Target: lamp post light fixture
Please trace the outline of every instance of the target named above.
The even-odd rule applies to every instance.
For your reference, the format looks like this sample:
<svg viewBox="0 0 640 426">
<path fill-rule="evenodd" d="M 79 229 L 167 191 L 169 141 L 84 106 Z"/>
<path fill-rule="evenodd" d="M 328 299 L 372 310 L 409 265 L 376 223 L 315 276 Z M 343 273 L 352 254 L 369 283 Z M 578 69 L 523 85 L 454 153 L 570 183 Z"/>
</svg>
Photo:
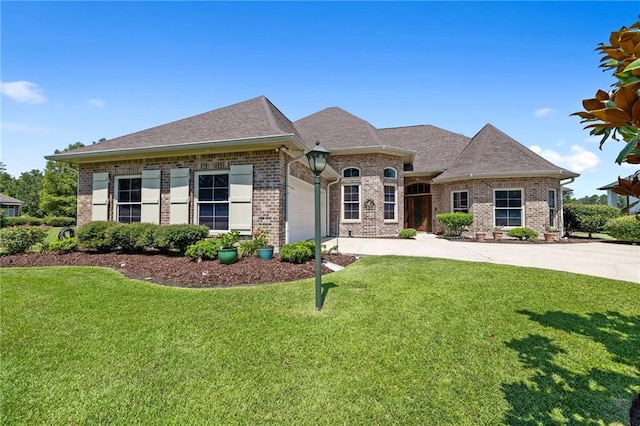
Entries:
<svg viewBox="0 0 640 426">
<path fill-rule="evenodd" d="M 322 306 L 321 283 L 321 195 L 320 191 L 321 187 L 321 180 L 320 175 L 326 166 L 327 162 L 327 158 L 330 152 L 323 148 L 317 140 L 314 148 L 306 153 L 310 169 L 315 175 L 314 183 L 315 191 L 315 205 L 314 209 L 315 215 L 315 294 L 316 310 L 320 310 Z"/>
</svg>

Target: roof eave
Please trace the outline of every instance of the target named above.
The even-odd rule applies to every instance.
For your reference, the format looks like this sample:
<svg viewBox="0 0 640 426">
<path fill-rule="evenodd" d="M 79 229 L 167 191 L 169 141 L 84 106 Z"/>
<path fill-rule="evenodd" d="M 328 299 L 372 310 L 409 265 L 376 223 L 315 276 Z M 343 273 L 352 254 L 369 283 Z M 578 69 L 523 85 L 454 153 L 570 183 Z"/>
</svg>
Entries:
<svg viewBox="0 0 640 426">
<path fill-rule="evenodd" d="M 417 171 L 413 170 L 415 171 L 405 171 L 404 174 L 405 177 L 412 177 L 429 175 L 431 176 L 435 176 L 440 174 L 443 173 L 443 170 L 423 171 Z"/>
<path fill-rule="evenodd" d="M 489 179 L 502 178 L 512 178 L 535 177 L 552 177 L 560 179 L 580 177 L 579 174 L 562 169 L 560 169 L 553 171 L 540 171 L 518 172 L 508 172 L 486 173 L 469 173 L 462 175 L 447 177 L 437 177 L 432 180 L 433 183 L 445 183 L 464 180 Z"/>
<path fill-rule="evenodd" d="M 97 160 L 112 157 L 138 157 L 142 154 L 168 154 L 180 151 L 187 151 L 209 149 L 224 149 L 234 147 L 248 147 L 255 146 L 256 149 L 261 149 L 261 145 L 266 145 L 281 142 L 291 142 L 294 147 L 304 152 L 309 148 L 300 139 L 293 134 L 282 134 L 278 135 L 274 135 L 246 138 L 193 142 L 178 144 L 135 148 L 113 149 L 85 152 L 74 153 L 72 151 L 43 157 L 48 160 L 67 162 L 81 162 L 84 160 Z"/>
<path fill-rule="evenodd" d="M 336 155 L 361 154 L 384 153 L 403 157 L 403 162 L 406 164 L 413 162 L 417 151 L 386 145 L 375 145 L 373 146 L 365 146 L 342 148 L 331 149 L 330 152 Z"/>
</svg>

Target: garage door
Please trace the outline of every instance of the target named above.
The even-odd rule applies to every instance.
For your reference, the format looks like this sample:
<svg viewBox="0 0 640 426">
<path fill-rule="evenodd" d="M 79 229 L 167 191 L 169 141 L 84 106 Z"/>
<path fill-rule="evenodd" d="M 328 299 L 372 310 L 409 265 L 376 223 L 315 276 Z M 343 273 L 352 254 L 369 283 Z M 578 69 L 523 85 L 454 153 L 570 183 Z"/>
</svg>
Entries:
<svg viewBox="0 0 640 426">
<path fill-rule="evenodd" d="M 291 176 L 289 182 L 290 186 L 289 191 L 289 212 L 288 216 L 289 226 L 289 238 L 288 242 L 293 242 L 315 238 L 314 219 L 314 186 L 301 180 Z M 321 206 L 322 236 L 326 236 L 326 191 L 321 189 Z"/>
</svg>

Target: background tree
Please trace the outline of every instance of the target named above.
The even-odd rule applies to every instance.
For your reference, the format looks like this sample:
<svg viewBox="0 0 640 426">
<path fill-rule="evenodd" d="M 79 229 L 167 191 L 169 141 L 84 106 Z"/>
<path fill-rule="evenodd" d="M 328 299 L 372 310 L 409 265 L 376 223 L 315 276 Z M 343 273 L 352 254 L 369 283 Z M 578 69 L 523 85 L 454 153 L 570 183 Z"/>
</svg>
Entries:
<svg viewBox="0 0 640 426">
<path fill-rule="evenodd" d="M 40 193 L 40 208 L 47 216 L 61 216 L 76 217 L 77 207 L 77 166 L 57 161 L 47 161 Z M 80 141 L 70 145 L 62 151 L 56 149 L 55 154 L 67 151 L 84 146 Z"/>
<path fill-rule="evenodd" d="M 624 142 L 625 146 L 620 152 L 615 161 L 619 164 L 626 162 L 630 164 L 640 164 L 640 30 L 640 21 L 637 21 L 628 28 L 623 26 L 619 31 L 612 32 L 608 44 L 600 43 L 596 49 L 602 54 L 601 65 L 604 69 L 612 71 L 616 80 L 613 84 L 613 89 L 608 93 L 599 89 L 594 97 L 583 101 L 584 110 L 573 114 L 582 117 L 581 123 L 587 123 L 584 129 L 591 129 L 589 134 L 601 136 L 600 149 L 607 140 L 611 139 Z M 630 180 L 619 178 L 619 185 L 611 190 L 618 194 L 640 198 L 640 183 L 637 178 Z"/>
<path fill-rule="evenodd" d="M 28 172 L 23 172 L 18 179 L 15 180 L 15 183 L 12 196 L 24 202 L 23 203 L 20 209 L 21 214 L 37 217 L 44 217 L 43 211 L 39 207 L 39 193 L 44 176 L 41 170 L 34 169 Z"/>
<path fill-rule="evenodd" d="M 0 171 L 0 193 L 10 196 L 15 197 L 15 180 L 10 174 L 5 171 Z"/>
</svg>

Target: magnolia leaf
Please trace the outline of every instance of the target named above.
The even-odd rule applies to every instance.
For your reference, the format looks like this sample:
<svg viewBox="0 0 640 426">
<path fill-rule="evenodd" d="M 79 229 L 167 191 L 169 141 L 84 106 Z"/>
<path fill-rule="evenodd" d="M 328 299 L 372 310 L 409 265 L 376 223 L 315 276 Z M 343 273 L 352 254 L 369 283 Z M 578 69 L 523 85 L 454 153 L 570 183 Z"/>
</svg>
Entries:
<svg viewBox="0 0 640 426">
<path fill-rule="evenodd" d="M 638 135 L 637 135 L 627 143 L 616 159 L 616 163 L 621 165 L 622 163 L 629 154 L 637 154 L 633 151 L 637 151 L 638 154 L 640 154 L 640 150 L 635 150 L 635 146 L 638 141 Z"/>
<path fill-rule="evenodd" d="M 619 40 L 621 43 L 624 42 L 631 40 L 633 40 L 634 36 L 638 33 L 635 31 L 626 31 L 620 34 Z"/>
<path fill-rule="evenodd" d="M 608 100 L 609 98 L 609 94 L 606 92 L 600 89 L 599 89 L 595 95 L 595 99 L 602 101 L 604 100 Z"/>
<path fill-rule="evenodd" d="M 634 56 L 639 57 L 640 57 L 640 43 L 638 43 L 635 48 L 634 51 Z"/>
<path fill-rule="evenodd" d="M 630 122 L 631 118 L 628 113 L 620 109 L 607 108 L 603 109 L 595 110 L 590 111 L 593 115 L 602 120 L 607 122 L 614 123 L 625 123 Z"/>
<path fill-rule="evenodd" d="M 611 33 L 609 41 L 611 45 L 611 46 L 616 47 L 618 46 L 620 35 L 620 31 L 615 31 Z"/>
<path fill-rule="evenodd" d="M 576 112 L 569 115 L 572 116 L 578 116 L 585 119 L 596 119 L 596 117 L 591 114 L 587 112 L 579 111 L 581 112 Z"/>
<path fill-rule="evenodd" d="M 602 101 L 597 99 L 584 99 L 582 103 L 584 108 L 588 111 L 602 109 L 604 105 Z"/>
<path fill-rule="evenodd" d="M 636 101 L 632 108 L 632 117 L 634 122 L 636 123 L 640 123 L 640 101 Z"/>
<path fill-rule="evenodd" d="M 632 41 L 634 40 L 629 40 L 625 41 L 621 41 L 620 46 L 622 50 L 629 54 L 633 54 L 635 46 L 635 43 Z"/>
<path fill-rule="evenodd" d="M 629 191 L 631 191 L 633 184 L 630 180 L 625 179 L 618 176 L 618 186 L 623 188 Z"/>
<path fill-rule="evenodd" d="M 640 154 L 635 154 L 637 155 L 631 155 L 627 156 L 626 161 L 629 164 L 640 164 Z"/>
<path fill-rule="evenodd" d="M 618 108 L 618 107 L 615 102 L 610 100 L 611 101 L 606 101 L 604 104 L 605 107 L 610 109 L 614 109 Z M 622 109 L 621 107 L 620 109 Z"/>
<path fill-rule="evenodd" d="M 619 186 L 611 188 L 612 192 L 613 192 L 619 195 L 628 196 L 632 196 L 633 194 L 630 190 L 624 187 Z"/>
<path fill-rule="evenodd" d="M 638 83 L 631 84 L 619 87 L 613 95 L 612 99 L 617 107 L 618 108 L 628 112 L 630 112 L 633 104 L 638 100 L 638 96 L 635 89 L 638 85 Z"/>
<path fill-rule="evenodd" d="M 623 123 L 615 124 L 617 123 L 593 123 L 595 124 L 590 124 L 585 126 L 584 129 L 591 128 L 606 128 L 611 129 L 620 127 L 624 125 Z"/>
<path fill-rule="evenodd" d="M 625 72 L 632 71 L 632 70 L 640 68 L 640 58 L 635 60 L 628 65 L 626 67 L 623 71 Z"/>
</svg>

